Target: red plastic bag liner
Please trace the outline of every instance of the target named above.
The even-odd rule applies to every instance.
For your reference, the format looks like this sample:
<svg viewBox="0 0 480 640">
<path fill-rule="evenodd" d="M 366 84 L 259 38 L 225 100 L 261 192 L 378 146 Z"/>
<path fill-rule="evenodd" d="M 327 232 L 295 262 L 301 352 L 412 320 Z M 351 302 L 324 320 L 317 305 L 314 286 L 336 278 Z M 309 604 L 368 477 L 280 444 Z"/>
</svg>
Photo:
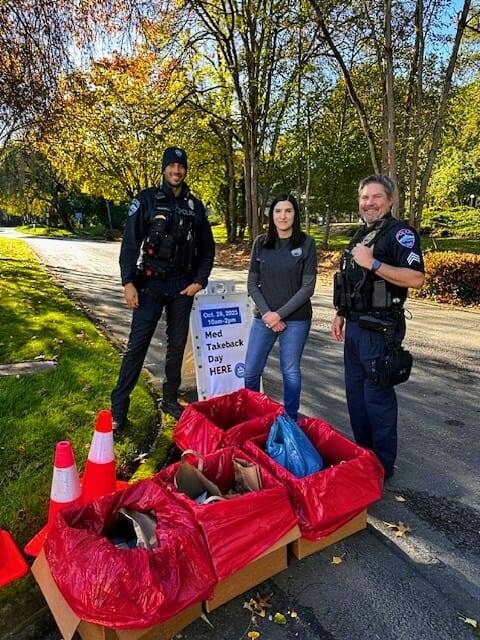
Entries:
<svg viewBox="0 0 480 640">
<path fill-rule="evenodd" d="M 47 561 L 56 584 L 73 611 L 81 618 L 92 623 L 120 629 L 143 628 L 158 624 L 172 617 L 191 604 L 210 597 L 217 581 L 201 531 L 190 513 L 162 487 L 149 480 L 144 480 L 123 491 L 103 497 L 81 507 L 72 507 L 58 513 L 44 546 Z M 104 535 L 115 526 L 118 510 L 122 507 L 145 512 L 152 511 L 157 519 L 156 533 L 159 547 L 150 551 L 141 548 L 125 549 L 118 548 Z"/>
<path fill-rule="evenodd" d="M 287 487 L 298 517 L 302 536 L 311 541 L 319 540 L 326 537 L 345 524 L 382 496 L 384 471 L 376 456 L 370 451 L 355 444 L 320 418 L 308 418 L 300 421 L 299 425 L 323 458 L 327 468 L 303 478 L 298 478 L 274 461 L 265 453 L 264 448 L 267 436 L 259 436 L 245 443 L 242 448 L 249 456 L 267 470 Z"/>
<path fill-rule="evenodd" d="M 297 525 L 297 518 L 293 510 L 286 488 L 263 468 L 259 467 L 263 490 L 250 492 L 240 496 L 217 502 L 206 504 L 198 504 L 186 495 L 176 490 L 174 486 L 174 478 L 176 471 L 181 463 L 176 463 L 159 472 L 155 477 L 155 481 L 166 483 L 177 500 L 191 511 L 204 533 L 218 579 L 222 580 L 240 569 L 260 556 Z M 204 457 L 203 474 L 217 485 L 224 494 L 234 485 L 234 474 L 233 461 L 235 457 L 251 461 L 248 455 L 236 448 L 227 447 Z"/>
<path fill-rule="evenodd" d="M 222 447 L 239 446 L 248 439 L 268 432 L 272 423 L 284 410 L 282 405 L 274 401 L 264 394 L 245 389 L 241 389 L 232 393 L 193 403 L 184 410 L 176 426 L 174 434 L 174 441 L 180 450 L 192 449 L 203 454 L 208 454 Z"/>
</svg>

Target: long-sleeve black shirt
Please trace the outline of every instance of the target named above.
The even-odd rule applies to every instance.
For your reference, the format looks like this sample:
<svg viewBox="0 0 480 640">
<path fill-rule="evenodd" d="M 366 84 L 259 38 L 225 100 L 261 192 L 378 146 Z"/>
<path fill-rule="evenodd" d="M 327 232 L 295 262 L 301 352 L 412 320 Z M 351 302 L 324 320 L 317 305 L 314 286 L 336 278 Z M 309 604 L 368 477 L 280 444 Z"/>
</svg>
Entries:
<svg viewBox="0 0 480 640">
<path fill-rule="evenodd" d="M 255 316 L 260 317 L 269 311 L 276 311 L 284 321 L 311 319 L 312 313 L 312 308 L 310 299 L 314 292 L 316 280 L 317 260 L 315 242 L 308 234 L 299 248 L 292 248 L 290 238 L 277 240 L 275 248 L 269 249 L 263 246 L 264 234 L 255 239 L 252 249 L 248 279 L 248 292 L 256 304 Z"/>
</svg>

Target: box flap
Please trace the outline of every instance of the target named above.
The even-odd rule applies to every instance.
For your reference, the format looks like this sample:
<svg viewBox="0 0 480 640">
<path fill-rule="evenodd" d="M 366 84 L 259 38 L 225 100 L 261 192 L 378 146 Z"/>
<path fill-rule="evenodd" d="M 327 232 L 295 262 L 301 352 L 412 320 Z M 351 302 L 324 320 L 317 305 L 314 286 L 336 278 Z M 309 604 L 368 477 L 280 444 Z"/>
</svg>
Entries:
<svg viewBox="0 0 480 640">
<path fill-rule="evenodd" d="M 72 610 L 60 592 L 52 576 L 43 549 L 33 564 L 31 570 L 43 594 L 51 612 L 65 640 L 71 640 L 81 620 Z"/>
<path fill-rule="evenodd" d="M 119 640 L 138 640 L 142 638 L 146 633 L 145 629 L 138 630 L 138 629 L 127 630 L 123 630 L 117 629 L 116 633 Z"/>
</svg>

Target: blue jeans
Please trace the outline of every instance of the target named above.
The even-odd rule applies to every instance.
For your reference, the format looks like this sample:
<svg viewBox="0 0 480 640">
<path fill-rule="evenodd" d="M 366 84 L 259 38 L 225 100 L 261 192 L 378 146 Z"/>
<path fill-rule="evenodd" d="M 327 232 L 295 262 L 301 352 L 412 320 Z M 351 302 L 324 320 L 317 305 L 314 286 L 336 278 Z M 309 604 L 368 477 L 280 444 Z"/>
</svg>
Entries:
<svg viewBox="0 0 480 640">
<path fill-rule="evenodd" d="M 310 328 L 311 320 L 291 321 L 287 322 L 285 330 L 277 333 L 268 328 L 261 319 L 254 318 L 251 328 L 247 350 L 245 368 L 245 387 L 258 392 L 260 388 L 260 381 L 269 354 L 278 338 L 280 347 L 280 364 L 283 380 L 284 406 L 287 414 L 295 420 L 297 419 L 300 400 L 301 386 L 301 378 L 300 361 Z"/>
</svg>

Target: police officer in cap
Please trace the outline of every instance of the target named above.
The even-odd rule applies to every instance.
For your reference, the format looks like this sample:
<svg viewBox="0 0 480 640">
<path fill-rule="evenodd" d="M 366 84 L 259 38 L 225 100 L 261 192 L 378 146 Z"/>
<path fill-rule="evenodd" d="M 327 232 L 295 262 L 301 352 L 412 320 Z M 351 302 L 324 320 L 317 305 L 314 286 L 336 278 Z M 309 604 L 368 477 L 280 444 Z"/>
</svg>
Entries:
<svg viewBox="0 0 480 640">
<path fill-rule="evenodd" d="M 205 287 L 213 265 L 215 247 L 211 229 L 202 202 L 193 196 L 184 180 L 187 172 L 187 154 L 182 148 L 170 147 L 164 151 L 162 162 L 163 181 L 160 186 L 142 190 L 130 205 L 120 255 L 121 276 L 126 305 L 133 310 L 131 329 L 127 347 L 123 358 L 118 381 L 111 395 L 111 403 L 115 429 L 120 432 L 125 426 L 131 393 L 139 377 L 149 345 L 163 311 L 165 309 L 167 342 L 163 388 L 162 409 L 179 419 L 182 409 L 177 396 L 181 381 L 181 368 L 189 327 L 189 318 L 195 294 Z"/>
<path fill-rule="evenodd" d="M 352 429 L 357 443 L 374 451 L 385 469 L 385 479 L 393 475 L 397 449 L 397 403 L 394 385 L 408 378 L 411 365 L 411 355 L 400 346 L 405 333 L 404 305 L 409 287 L 420 288 L 424 281 L 424 267 L 419 238 L 414 228 L 392 216 L 391 211 L 395 195 L 395 184 L 387 175 L 370 175 L 361 181 L 359 187 L 359 212 L 365 223 L 357 232 L 342 257 L 340 270 L 335 276 L 334 306 L 338 309 L 332 324 L 332 335 L 338 341 L 345 339 L 344 352 L 346 395 Z"/>
</svg>

